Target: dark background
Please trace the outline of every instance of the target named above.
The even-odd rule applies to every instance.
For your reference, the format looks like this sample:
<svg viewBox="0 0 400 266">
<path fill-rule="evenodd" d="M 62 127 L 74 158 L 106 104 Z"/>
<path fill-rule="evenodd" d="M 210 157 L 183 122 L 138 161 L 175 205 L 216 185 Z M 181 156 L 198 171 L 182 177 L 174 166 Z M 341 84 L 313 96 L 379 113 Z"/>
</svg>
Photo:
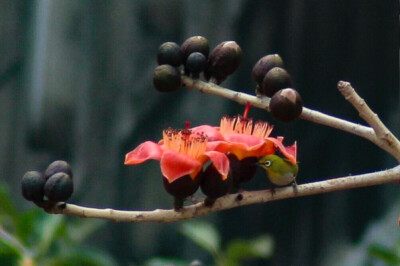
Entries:
<svg viewBox="0 0 400 266">
<path fill-rule="evenodd" d="M 151 210 L 157 208 L 170 208 L 172 199 L 162 188 L 158 163 L 153 161 L 139 166 L 123 166 L 124 155 L 144 140 L 160 140 L 162 130 L 167 127 L 182 128 L 184 121 L 191 121 L 193 126 L 204 124 L 218 124 L 221 115 L 243 113 L 243 106 L 225 99 L 186 90 L 168 94 L 160 94 L 153 89 L 151 81 L 158 46 L 167 40 L 181 43 L 190 36 L 201 35 L 209 39 L 211 48 L 223 41 L 235 40 L 243 49 L 243 61 L 238 71 L 221 85 L 253 94 L 255 85 L 250 76 L 251 70 L 256 61 L 266 54 L 280 53 L 307 107 L 363 124 L 354 108 L 347 103 L 336 89 L 338 80 L 349 81 L 395 135 L 400 136 L 399 58 L 399 5 L 397 1 L 366 0 L 336 1 L 329 0 L 311 1 L 256 1 L 252 0 L 232 1 L 160 1 L 156 0 L 116 1 L 89 0 L 51 1 L 14 1 L 0 0 L 0 177 L 14 192 L 14 199 L 24 210 L 35 208 L 19 195 L 19 183 L 24 171 L 45 168 L 52 160 L 61 159 L 71 161 L 75 174 L 75 192 L 70 202 L 86 206 L 136 210 Z M 275 255 L 268 262 L 273 265 L 361 265 L 365 257 L 365 249 L 359 250 L 353 246 L 368 241 L 391 245 L 400 236 L 396 221 L 399 208 L 399 187 L 392 184 L 286 200 L 225 211 L 202 218 L 211 221 L 222 232 L 224 241 L 236 238 L 248 238 L 269 232 L 275 239 Z M 396 160 L 364 139 L 302 120 L 287 124 L 276 122 L 264 110 L 252 109 L 249 116 L 269 121 L 276 126 L 272 135 L 283 135 L 288 143 L 298 140 L 300 168 L 298 182 L 303 183 L 341 176 L 379 170 L 395 166 Z M 91 239 L 93 245 L 105 248 L 123 264 L 130 262 L 139 263 L 155 255 L 182 257 L 190 260 L 199 259 L 211 264 L 210 257 L 177 232 L 180 222 L 171 224 L 124 224 L 111 222 Z M 267 186 L 261 170 L 246 189 L 261 189 Z M 389 215 L 392 219 L 387 227 L 379 222 Z M 250 265 L 265 265 L 266 261 L 249 261 Z M 386 236 L 373 233 L 386 228 Z"/>
</svg>

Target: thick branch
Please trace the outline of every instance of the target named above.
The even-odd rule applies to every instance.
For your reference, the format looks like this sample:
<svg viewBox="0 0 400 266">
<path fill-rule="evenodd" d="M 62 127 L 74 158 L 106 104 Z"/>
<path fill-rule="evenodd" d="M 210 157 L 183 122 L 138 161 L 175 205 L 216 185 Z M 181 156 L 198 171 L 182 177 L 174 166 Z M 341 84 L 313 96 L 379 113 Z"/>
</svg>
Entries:
<svg viewBox="0 0 400 266">
<path fill-rule="evenodd" d="M 262 203 L 289 198 L 319 194 L 348 189 L 370 186 L 394 182 L 400 179 L 400 166 L 390 169 L 373 173 L 350 176 L 299 185 L 295 188 L 290 186 L 276 189 L 274 194 L 271 190 L 249 191 L 245 191 L 241 193 L 228 195 L 217 199 L 211 208 L 207 207 L 200 203 L 185 207 L 180 211 L 158 209 L 153 211 L 125 211 L 109 209 L 100 209 L 83 207 L 71 204 L 60 203 L 56 205 L 48 211 L 49 213 L 73 215 L 85 218 L 97 218 L 106 219 L 117 222 L 158 222 L 165 223 L 188 219 L 227 209 L 253 204 Z"/>
</svg>

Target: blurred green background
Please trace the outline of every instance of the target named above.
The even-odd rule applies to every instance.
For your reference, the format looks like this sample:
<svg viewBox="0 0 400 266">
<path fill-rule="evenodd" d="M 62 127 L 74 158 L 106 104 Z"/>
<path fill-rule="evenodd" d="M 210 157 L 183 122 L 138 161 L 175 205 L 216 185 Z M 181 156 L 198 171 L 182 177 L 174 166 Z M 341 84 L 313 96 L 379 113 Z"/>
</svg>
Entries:
<svg viewBox="0 0 400 266">
<path fill-rule="evenodd" d="M 172 207 L 172 199 L 163 189 L 157 162 L 152 161 L 139 166 L 123 166 L 124 155 L 145 140 L 159 140 L 163 129 L 168 127 L 181 128 L 184 121 L 191 121 L 193 126 L 204 124 L 218 124 L 222 115 L 242 113 L 244 107 L 225 99 L 186 90 L 168 94 L 160 94 L 153 89 L 151 80 L 158 46 L 165 41 L 181 43 L 190 36 L 201 35 L 209 39 L 211 48 L 225 40 L 235 40 L 243 49 L 243 61 L 238 71 L 221 84 L 226 87 L 249 93 L 254 93 L 255 84 L 251 79 L 251 69 L 258 59 L 267 54 L 280 53 L 307 107 L 363 124 L 352 106 L 345 101 L 335 87 L 339 80 L 348 80 L 395 135 L 400 136 L 399 53 L 399 2 L 374 0 L 321 1 L 247 0 L 192 1 L 126 0 L 52 0 L 22 1 L 0 0 L 0 182 L 9 191 L 12 202 L 21 213 L 29 212 L 37 207 L 21 198 L 19 183 L 24 172 L 31 170 L 44 170 L 49 163 L 58 159 L 70 161 L 74 171 L 75 192 L 69 202 L 91 207 L 142 210 Z M 267 234 L 274 238 L 274 253 L 270 259 L 250 259 L 244 265 L 381 265 L 367 254 L 369 244 L 393 247 L 400 237 L 400 229 L 395 225 L 400 208 L 398 184 L 379 186 L 286 200 L 225 211 L 199 219 L 213 224 L 225 243 L 238 238 L 253 238 Z M 288 145 L 297 139 L 299 150 L 300 171 L 297 181 L 301 183 L 389 168 L 396 164 L 395 160 L 366 140 L 335 130 L 300 120 L 287 124 L 277 122 L 265 111 L 252 109 L 249 116 L 269 121 L 276 126 L 272 135 L 283 135 Z M 140 264 L 155 256 L 174 257 L 190 261 L 198 259 L 208 265 L 213 263 L 212 257 L 180 232 L 183 222 L 168 224 L 126 224 L 106 222 L 87 238 L 82 245 L 104 250 L 120 265 Z M 255 179 L 245 189 L 263 189 L 268 186 L 260 169 Z M 4 201 L 0 201 L 0 225 L 8 229 Z M 67 224 L 85 223 L 81 218 L 66 218 Z M 82 244 L 77 241 L 74 248 Z"/>
</svg>

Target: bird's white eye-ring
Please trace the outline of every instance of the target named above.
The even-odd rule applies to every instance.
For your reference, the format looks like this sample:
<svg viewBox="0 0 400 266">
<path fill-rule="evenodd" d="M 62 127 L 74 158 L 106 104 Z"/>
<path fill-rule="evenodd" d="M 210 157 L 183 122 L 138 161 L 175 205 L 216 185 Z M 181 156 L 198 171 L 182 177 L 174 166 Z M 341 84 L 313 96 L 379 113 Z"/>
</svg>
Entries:
<svg viewBox="0 0 400 266">
<path fill-rule="evenodd" d="M 264 163 L 266 167 L 270 167 L 271 165 L 271 161 L 267 160 L 269 161 L 267 161 Z"/>
</svg>

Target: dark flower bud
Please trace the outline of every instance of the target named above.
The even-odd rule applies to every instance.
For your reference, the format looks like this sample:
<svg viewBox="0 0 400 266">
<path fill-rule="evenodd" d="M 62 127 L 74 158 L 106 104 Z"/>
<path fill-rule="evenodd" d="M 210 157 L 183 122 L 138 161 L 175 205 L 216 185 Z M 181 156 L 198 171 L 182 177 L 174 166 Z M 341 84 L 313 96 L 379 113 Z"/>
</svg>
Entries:
<svg viewBox="0 0 400 266">
<path fill-rule="evenodd" d="M 161 92 L 170 92 L 178 90 L 181 86 L 181 76 L 177 68 L 174 67 L 170 65 L 164 64 L 166 65 L 161 65 L 156 67 L 154 72 L 153 79 L 153 84 L 156 89 Z"/>
<path fill-rule="evenodd" d="M 190 175 L 186 175 L 178 179 L 177 179 L 170 183 L 163 175 L 163 185 L 166 191 L 173 196 L 174 196 L 174 209 L 177 210 L 181 209 L 183 207 L 183 203 L 186 198 L 192 195 L 196 192 L 199 187 L 201 179 L 201 173 L 194 179 L 191 178 Z"/>
<path fill-rule="evenodd" d="M 201 36 L 195 36 L 188 38 L 181 46 L 181 51 L 183 55 L 183 62 L 185 63 L 190 54 L 197 52 L 201 53 L 207 58 L 209 54 L 209 43 L 207 39 Z"/>
<path fill-rule="evenodd" d="M 227 178 L 228 179 L 222 180 L 221 174 L 217 170 L 213 164 L 210 164 L 203 173 L 202 177 L 202 181 L 200 186 L 202 191 L 207 197 L 204 203 L 207 206 L 212 206 L 216 199 L 227 194 L 231 190 L 232 186 L 232 178 L 230 173 Z"/>
<path fill-rule="evenodd" d="M 44 193 L 45 195 L 50 201 L 55 202 L 65 201 L 69 199 L 71 196 L 73 192 L 73 182 L 71 177 L 67 174 L 62 172 L 58 172 L 51 176 L 49 178 L 46 182 L 44 188 Z"/>
<path fill-rule="evenodd" d="M 291 88 L 285 88 L 275 93 L 271 100 L 269 104 L 269 108 L 272 115 L 276 120 L 284 122 L 290 122 L 294 120 L 299 117 L 302 111 L 303 106 L 301 97 L 297 91 Z"/>
<path fill-rule="evenodd" d="M 231 154 L 228 155 L 228 156 L 230 163 L 231 170 L 233 182 L 233 187 L 231 193 L 236 193 L 240 188 L 240 184 L 243 183 L 250 181 L 255 175 L 258 167 L 257 165 L 258 159 L 257 157 L 248 157 L 241 160 L 238 159 L 235 155 Z"/>
<path fill-rule="evenodd" d="M 282 58 L 277 54 L 270 54 L 272 55 L 267 55 L 261 58 L 254 66 L 252 70 L 252 76 L 253 80 L 257 82 L 257 84 L 261 87 L 264 78 L 268 71 L 275 67 L 279 67 L 283 68 L 284 66 Z"/>
<path fill-rule="evenodd" d="M 45 179 L 42 173 L 35 171 L 30 171 L 25 173 L 22 179 L 21 184 L 21 191 L 24 198 L 29 201 L 43 201 L 44 193 Z"/>
<path fill-rule="evenodd" d="M 205 56 L 201 53 L 197 52 L 193 52 L 195 53 L 190 54 L 186 61 L 185 68 L 191 73 L 195 75 L 197 75 L 204 70 L 207 64 L 207 60 Z"/>
<path fill-rule="evenodd" d="M 275 67 L 268 71 L 263 80 L 260 93 L 269 97 L 271 97 L 278 91 L 284 88 L 288 88 L 293 86 L 293 83 L 290 74 L 284 69 L 279 67 Z"/>
<path fill-rule="evenodd" d="M 157 55 L 157 61 L 159 65 L 168 64 L 177 67 L 181 65 L 183 61 L 183 54 L 182 54 L 180 46 L 174 42 L 165 42 L 159 47 Z"/>
<path fill-rule="evenodd" d="M 53 162 L 47 167 L 47 168 L 44 173 L 44 176 L 46 180 L 51 176 L 55 174 L 60 172 L 64 173 L 68 175 L 69 175 L 72 179 L 73 175 L 71 167 L 68 162 L 60 160 L 58 160 Z"/>
<path fill-rule="evenodd" d="M 208 67 L 205 74 L 205 77 L 207 80 L 212 79 L 217 85 L 223 81 L 231 74 L 238 69 L 242 58 L 242 51 L 240 47 L 236 42 L 232 41 L 225 41 L 216 46 L 209 56 L 208 61 Z"/>
</svg>

